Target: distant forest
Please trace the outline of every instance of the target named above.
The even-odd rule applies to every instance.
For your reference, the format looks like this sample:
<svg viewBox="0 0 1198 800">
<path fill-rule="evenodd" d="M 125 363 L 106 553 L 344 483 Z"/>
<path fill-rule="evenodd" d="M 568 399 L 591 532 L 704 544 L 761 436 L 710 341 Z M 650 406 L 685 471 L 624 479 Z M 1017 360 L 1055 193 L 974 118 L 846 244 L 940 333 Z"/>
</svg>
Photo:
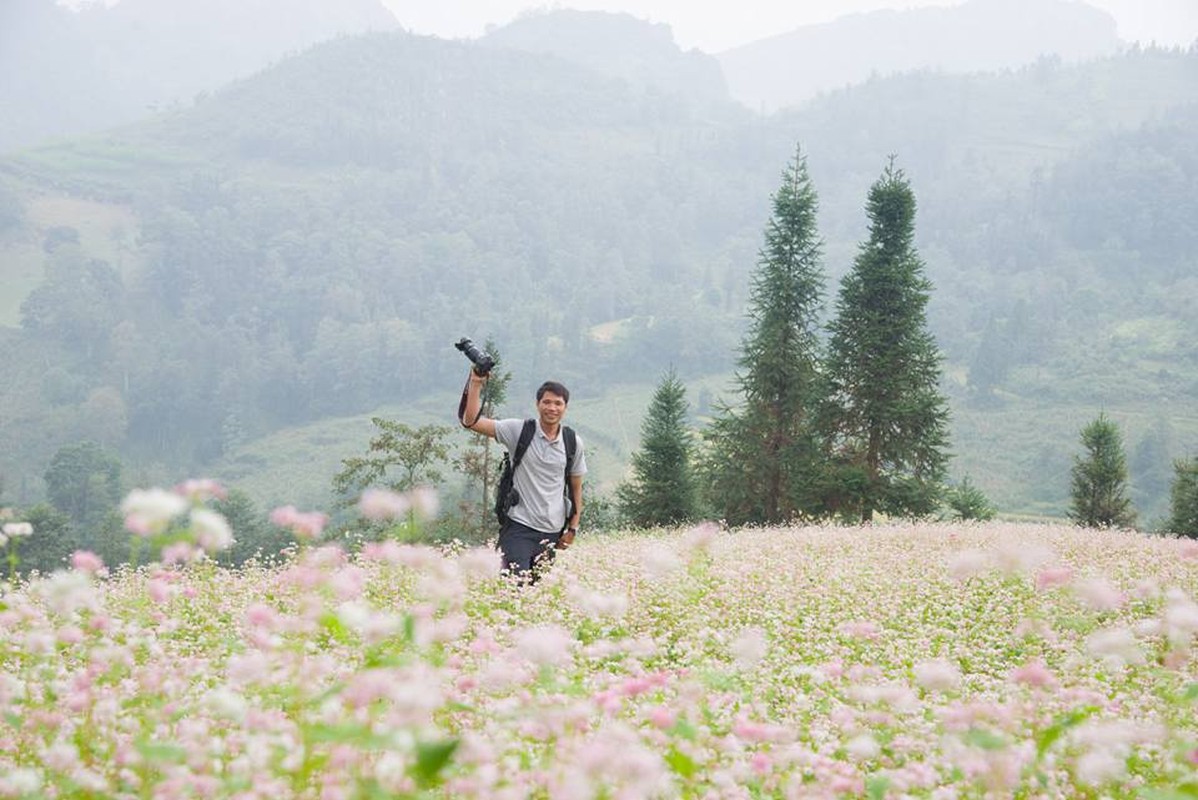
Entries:
<svg viewBox="0 0 1198 800">
<path fill-rule="evenodd" d="M 864 234 L 863 197 L 889 155 L 896 155 L 918 198 L 917 243 L 935 289 L 927 313 L 946 360 L 958 475 L 969 473 L 1005 510 L 1055 514 L 1064 506 L 1070 444 L 1096 407 L 1127 415 L 1133 473 L 1143 505 L 1160 513 L 1172 462 L 1198 447 L 1198 127 L 1198 51 L 1136 50 L 1074 67 L 1047 59 L 1019 71 L 965 76 L 919 73 L 876 79 L 766 117 L 717 96 L 638 87 L 547 55 L 393 33 L 340 38 L 154 120 L 105 134 L 31 149 L 0 161 L 0 261 L 12 318 L 0 330 L 0 496 L 25 504 L 42 496 L 41 475 L 59 447 L 90 439 L 121 453 L 134 477 L 164 480 L 203 473 L 238 448 L 272 431 L 454 391 L 464 365 L 448 346 L 461 335 L 496 339 L 513 371 L 554 375 L 593 398 L 622 383 L 653 383 L 672 364 L 682 380 L 731 373 L 771 191 L 797 143 L 810 161 L 831 279 L 846 271 Z M 1051 415 L 1055 440 L 1023 427 L 1012 416 Z"/>
</svg>

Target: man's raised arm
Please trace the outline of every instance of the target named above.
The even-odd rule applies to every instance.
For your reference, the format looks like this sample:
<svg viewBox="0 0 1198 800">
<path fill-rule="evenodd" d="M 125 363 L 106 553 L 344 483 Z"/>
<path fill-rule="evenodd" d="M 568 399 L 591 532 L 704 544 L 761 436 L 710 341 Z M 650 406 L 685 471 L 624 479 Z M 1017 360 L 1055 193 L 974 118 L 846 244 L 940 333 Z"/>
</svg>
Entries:
<svg viewBox="0 0 1198 800">
<path fill-rule="evenodd" d="M 482 404 L 481 395 L 482 387 L 486 384 L 487 375 L 479 375 L 471 368 L 469 375 L 467 388 L 465 409 L 461 421 L 462 425 L 476 432 L 495 438 L 495 421 L 489 418 L 483 417 L 480 412 Z"/>
</svg>

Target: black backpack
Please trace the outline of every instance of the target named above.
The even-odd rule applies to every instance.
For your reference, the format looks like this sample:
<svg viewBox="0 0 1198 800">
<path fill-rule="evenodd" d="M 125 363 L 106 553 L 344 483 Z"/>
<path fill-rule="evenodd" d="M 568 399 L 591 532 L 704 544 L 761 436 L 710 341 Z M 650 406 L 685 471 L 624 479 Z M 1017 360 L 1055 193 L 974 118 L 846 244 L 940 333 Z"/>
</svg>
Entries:
<svg viewBox="0 0 1198 800">
<path fill-rule="evenodd" d="M 536 420 L 527 418 L 524 422 L 514 453 L 505 452 L 500 468 L 500 477 L 496 488 L 495 505 L 495 514 L 500 524 L 505 526 L 508 521 L 510 509 L 519 503 L 520 498 L 513 485 L 514 470 L 519 466 L 531 442 L 536 430 Z M 572 501 L 569 490 L 569 476 L 577 448 L 576 434 L 569 426 L 562 426 L 562 433 L 565 438 L 566 458 L 564 490 L 568 520 L 572 511 Z"/>
</svg>

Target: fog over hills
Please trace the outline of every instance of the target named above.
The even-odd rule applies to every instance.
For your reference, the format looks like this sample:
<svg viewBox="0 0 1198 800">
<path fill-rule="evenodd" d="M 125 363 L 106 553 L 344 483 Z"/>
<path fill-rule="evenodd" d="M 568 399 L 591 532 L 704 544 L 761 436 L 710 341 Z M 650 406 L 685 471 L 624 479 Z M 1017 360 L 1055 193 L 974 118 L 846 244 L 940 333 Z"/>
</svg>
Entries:
<svg viewBox="0 0 1198 800">
<path fill-rule="evenodd" d="M 1021 66 L 1045 56 L 1055 56 L 1067 61 L 1078 61 L 1112 53 L 1118 48 L 1115 21 L 1109 14 L 1084 4 L 1067 0 L 971 0 L 959 6 L 898 11 L 887 10 L 850 15 L 827 24 L 809 26 L 717 54 L 733 97 L 752 108 L 768 111 L 802 102 L 822 92 L 861 82 L 874 74 L 886 74 L 921 69 L 934 69 L 949 72 L 991 71 Z"/>
<path fill-rule="evenodd" d="M 1112 17 L 1084 3 L 1064 0 L 970 0 L 959 6 L 854 14 L 823 25 L 811 25 L 711 56 L 696 50 L 679 50 L 668 23 L 648 24 L 629 15 L 562 10 L 527 13 L 481 38 L 484 44 L 548 53 L 656 92 L 711 99 L 730 94 L 751 109 L 767 111 L 801 102 L 823 91 L 858 83 L 871 75 L 930 68 L 954 72 L 1013 68 L 1049 54 L 1068 61 L 1112 53 L 1119 45 Z M 191 103 L 197 96 L 252 74 L 283 57 L 339 35 L 398 28 L 402 22 L 379 0 L 123 0 L 110 7 L 94 2 L 76 13 L 49 0 L 6 0 L 0 4 L 0 154 L 53 138 L 97 131 Z"/>
<path fill-rule="evenodd" d="M 89 5 L 76 12 L 47 0 L 4 0 L 0 5 L 0 153 L 51 138 L 93 131 L 141 119 L 162 108 L 191 103 L 196 94 L 214 90 L 234 79 L 251 75 L 276 60 L 334 36 L 399 27 L 395 17 L 376 0 L 124 0 L 113 6 Z"/>
</svg>

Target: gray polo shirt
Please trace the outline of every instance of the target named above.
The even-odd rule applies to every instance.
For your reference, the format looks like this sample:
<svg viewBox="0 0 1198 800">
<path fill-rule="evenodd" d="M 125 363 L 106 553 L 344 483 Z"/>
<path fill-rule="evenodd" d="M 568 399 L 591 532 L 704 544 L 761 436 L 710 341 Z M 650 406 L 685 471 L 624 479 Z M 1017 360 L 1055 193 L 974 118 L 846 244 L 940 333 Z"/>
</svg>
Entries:
<svg viewBox="0 0 1198 800">
<path fill-rule="evenodd" d="M 513 484 L 520 497 L 519 503 L 510 510 L 510 518 L 539 532 L 555 533 L 563 529 L 566 519 L 564 492 L 566 455 L 564 438 L 559 427 L 557 438 L 551 440 L 546 437 L 538 421 L 534 435 L 519 466 L 514 471 Z M 514 455 L 524 423 L 524 419 L 502 419 L 495 422 L 495 438 Z M 587 472 L 582 437 L 576 434 L 577 448 L 570 475 L 582 476 Z"/>
</svg>

